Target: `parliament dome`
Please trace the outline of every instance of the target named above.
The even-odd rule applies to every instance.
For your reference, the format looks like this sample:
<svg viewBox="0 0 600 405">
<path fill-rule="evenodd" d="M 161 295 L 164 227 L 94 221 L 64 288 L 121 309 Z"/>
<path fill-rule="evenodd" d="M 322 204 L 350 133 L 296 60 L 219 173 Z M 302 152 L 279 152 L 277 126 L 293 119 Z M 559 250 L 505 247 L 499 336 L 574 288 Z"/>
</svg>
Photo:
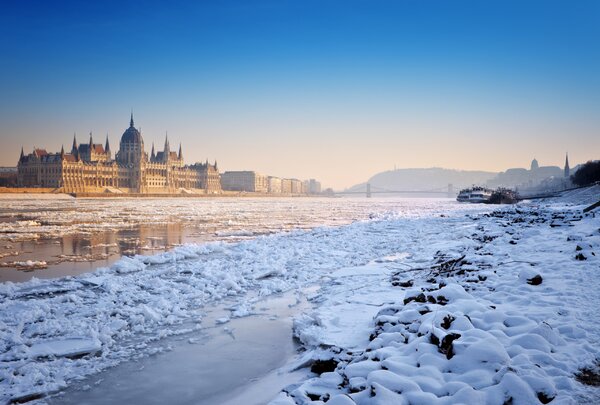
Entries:
<svg viewBox="0 0 600 405">
<path fill-rule="evenodd" d="M 134 126 L 133 114 L 132 113 L 130 123 L 130 127 L 124 132 L 121 139 L 121 143 L 143 143 L 141 134 Z"/>
</svg>

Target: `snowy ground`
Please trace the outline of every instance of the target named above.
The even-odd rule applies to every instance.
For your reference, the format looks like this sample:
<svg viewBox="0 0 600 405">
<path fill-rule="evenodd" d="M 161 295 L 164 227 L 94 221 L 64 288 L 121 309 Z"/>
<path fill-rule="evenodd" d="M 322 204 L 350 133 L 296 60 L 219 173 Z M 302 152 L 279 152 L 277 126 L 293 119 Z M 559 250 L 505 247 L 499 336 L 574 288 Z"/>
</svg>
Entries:
<svg viewBox="0 0 600 405">
<path fill-rule="evenodd" d="M 501 208 L 491 213 L 448 218 L 432 226 L 405 227 L 397 242 L 403 249 L 362 266 L 343 268 L 332 273 L 329 282 L 311 299 L 319 304 L 314 312 L 304 314 L 295 320 L 295 334 L 308 349 L 298 360 L 298 364 L 311 367 L 314 376 L 303 383 L 287 387 L 270 405 L 297 404 L 473 404 L 600 403 L 600 388 L 582 385 L 575 376 L 587 367 L 596 372 L 600 353 L 600 221 L 593 213 L 583 216 L 579 207 L 569 206 L 569 197 L 552 202 Z M 393 232 L 398 224 L 389 223 Z"/>
<path fill-rule="evenodd" d="M 191 345 L 203 327 L 205 305 L 231 300 L 230 313 L 212 321 L 226 327 L 231 320 L 258 312 L 256 305 L 265 296 L 318 283 L 322 288 L 310 298 L 316 309 L 295 317 L 294 331 L 306 350 L 281 372 L 310 367 L 315 373 L 303 383 L 287 387 L 273 403 L 279 404 L 306 403 L 500 403 L 535 403 L 540 400 L 561 403 L 599 399 L 597 390 L 578 383 L 573 376 L 580 368 L 593 366 L 599 355 L 600 325 L 597 302 L 600 297 L 599 281 L 600 221 L 593 214 L 581 217 L 579 209 L 562 200 L 561 205 L 523 205 L 505 208 L 491 214 L 492 207 L 428 203 L 411 210 L 395 210 L 349 225 L 274 234 L 234 243 L 219 242 L 181 246 L 168 253 L 122 259 L 114 265 L 89 274 L 59 279 L 0 284 L 0 402 L 39 399 L 120 363 L 171 350 L 169 339 L 174 336 L 189 337 Z M 581 253 L 587 260 L 574 259 Z"/>
</svg>

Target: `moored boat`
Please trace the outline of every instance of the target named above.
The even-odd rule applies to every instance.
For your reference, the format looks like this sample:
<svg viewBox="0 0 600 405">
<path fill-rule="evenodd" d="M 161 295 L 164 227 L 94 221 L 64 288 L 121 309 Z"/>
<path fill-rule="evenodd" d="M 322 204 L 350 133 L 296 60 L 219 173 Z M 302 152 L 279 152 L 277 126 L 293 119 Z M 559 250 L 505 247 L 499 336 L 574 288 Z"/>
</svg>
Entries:
<svg viewBox="0 0 600 405">
<path fill-rule="evenodd" d="M 493 191 L 484 187 L 475 186 L 470 188 L 461 190 L 457 197 L 457 201 L 461 202 L 478 203 L 485 203 L 489 201 L 492 197 Z"/>
</svg>

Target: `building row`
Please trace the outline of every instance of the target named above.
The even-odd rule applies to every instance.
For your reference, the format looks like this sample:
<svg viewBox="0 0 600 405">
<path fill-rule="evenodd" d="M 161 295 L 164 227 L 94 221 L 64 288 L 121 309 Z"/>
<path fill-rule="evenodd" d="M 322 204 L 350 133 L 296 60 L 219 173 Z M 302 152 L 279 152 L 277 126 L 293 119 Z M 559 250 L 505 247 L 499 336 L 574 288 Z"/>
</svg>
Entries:
<svg viewBox="0 0 600 405">
<path fill-rule="evenodd" d="M 163 150 L 157 152 L 153 143 L 150 154 L 146 152 L 141 131 L 135 127 L 132 113 L 130 124 L 121 137 L 118 151 L 113 155 L 108 137 L 104 144 L 95 143 L 91 133 L 88 143 L 78 143 L 74 135 L 71 151 L 65 152 L 64 146 L 59 153 L 49 153 L 44 149 L 36 148 L 27 155 L 22 148 L 15 174 L 11 173 L 18 187 L 35 187 L 50 188 L 67 193 L 94 193 L 103 192 L 153 194 L 197 193 L 218 194 L 223 190 L 230 191 L 281 194 L 318 194 L 322 191 L 320 183 L 314 179 L 303 181 L 263 175 L 253 171 L 230 171 L 220 175 L 216 160 L 213 165 L 207 162 L 185 165 L 181 143 L 177 152 L 171 149 L 169 140 L 166 136 Z M 5 182 L 9 185 L 8 177 Z"/>
<path fill-rule="evenodd" d="M 281 178 L 262 174 L 252 171 L 226 171 L 221 176 L 221 188 L 226 191 L 249 192 L 276 194 L 321 194 L 321 183 L 314 179 L 303 181 L 296 179 Z"/>
</svg>

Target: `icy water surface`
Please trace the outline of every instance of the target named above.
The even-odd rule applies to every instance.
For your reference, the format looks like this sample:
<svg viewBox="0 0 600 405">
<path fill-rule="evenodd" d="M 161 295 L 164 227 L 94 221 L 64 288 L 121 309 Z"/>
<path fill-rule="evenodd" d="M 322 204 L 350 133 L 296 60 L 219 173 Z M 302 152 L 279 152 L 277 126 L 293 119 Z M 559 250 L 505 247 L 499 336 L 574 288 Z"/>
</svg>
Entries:
<svg viewBox="0 0 600 405">
<path fill-rule="evenodd" d="M 306 376 L 307 371 L 283 372 L 279 370 L 296 352 L 298 345 L 292 338 L 291 317 L 310 307 L 305 298 L 305 292 L 315 291 L 315 287 L 281 294 L 267 298 L 257 303 L 258 310 L 256 314 L 242 318 L 234 319 L 222 326 L 216 320 L 228 314 L 227 305 L 219 305 L 206 308 L 202 330 L 160 343 L 169 345 L 169 350 L 157 356 L 146 357 L 122 364 L 90 378 L 81 385 L 76 385 L 50 400 L 50 404 L 80 404 L 97 405 L 121 403 L 155 405 L 172 403 L 187 404 L 258 405 L 266 403 L 276 395 L 281 387 L 297 381 Z"/>
<path fill-rule="evenodd" d="M 335 226 L 375 217 L 391 212 L 409 215 L 456 206 L 456 202 L 449 199 L 384 198 L 378 199 L 354 198 L 165 198 L 161 199 L 115 198 L 76 199 L 69 196 L 51 195 L 0 195 L 0 281 L 25 281 L 33 278 L 52 278 L 89 272 L 99 267 L 108 266 L 123 256 L 163 252 L 185 243 L 199 243 L 218 240 L 235 241 L 297 229 L 308 229 L 317 226 Z"/>
</svg>

